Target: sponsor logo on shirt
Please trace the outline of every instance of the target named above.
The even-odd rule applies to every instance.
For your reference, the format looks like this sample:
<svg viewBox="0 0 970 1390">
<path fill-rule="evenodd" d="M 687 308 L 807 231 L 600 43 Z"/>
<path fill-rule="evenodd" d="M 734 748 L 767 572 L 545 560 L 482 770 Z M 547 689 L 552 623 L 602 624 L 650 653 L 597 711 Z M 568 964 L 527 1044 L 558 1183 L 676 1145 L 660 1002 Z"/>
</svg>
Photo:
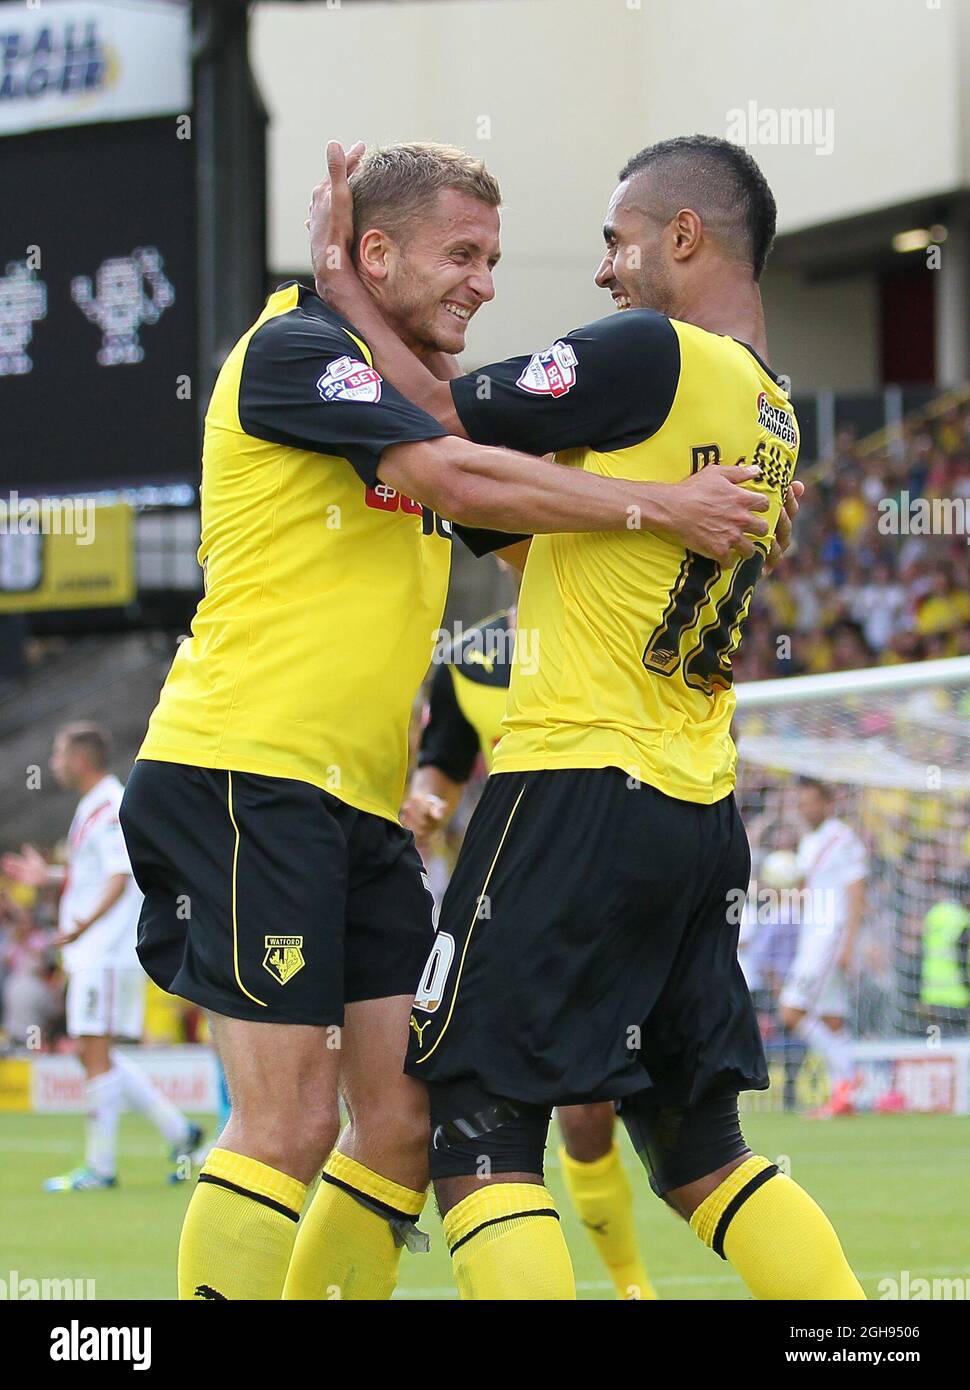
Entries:
<svg viewBox="0 0 970 1390">
<path fill-rule="evenodd" d="M 550 395 L 557 398 L 566 394 L 575 383 L 578 360 L 574 351 L 570 345 L 560 340 L 556 342 L 547 350 L 533 355 L 515 384 L 526 392 L 539 395 Z"/>
<path fill-rule="evenodd" d="M 758 397 L 758 422 L 763 429 L 779 438 L 791 448 L 796 448 L 798 441 L 798 436 L 794 418 L 791 413 L 782 407 L 772 404 L 766 392 L 761 391 Z"/>
<path fill-rule="evenodd" d="M 376 403 L 381 399 L 382 378 L 375 369 L 359 359 L 344 356 L 330 363 L 316 383 L 318 392 L 323 400 L 329 403 L 340 401 L 358 403 Z"/>
<path fill-rule="evenodd" d="M 401 512 L 422 517 L 422 531 L 424 535 L 436 534 L 443 538 L 449 538 L 453 536 L 452 523 L 410 497 L 383 483 L 379 482 L 374 486 L 365 487 L 365 502 L 368 507 L 387 512 Z"/>
<path fill-rule="evenodd" d="M 368 506 L 373 508 L 392 512 L 400 509 L 409 514 L 421 514 L 423 509 L 421 504 L 385 484 L 379 482 L 373 487 L 367 487 L 365 491 L 365 499 Z"/>
</svg>

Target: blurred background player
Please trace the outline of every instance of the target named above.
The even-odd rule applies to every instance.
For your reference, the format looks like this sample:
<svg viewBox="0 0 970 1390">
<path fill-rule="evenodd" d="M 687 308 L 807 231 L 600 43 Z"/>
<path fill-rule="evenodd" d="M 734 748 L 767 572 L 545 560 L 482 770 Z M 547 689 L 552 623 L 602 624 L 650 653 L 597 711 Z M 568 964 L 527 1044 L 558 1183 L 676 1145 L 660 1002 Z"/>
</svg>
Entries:
<svg viewBox="0 0 970 1390">
<path fill-rule="evenodd" d="M 81 794 L 68 836 L 67 868 L 49 864 L 37 849 L 25 844 L 20 854 L 6 854 L 1 867 L 10 878 L 33 887 L 61 884 L 58 933 L 52 944 L 59 947 L 68 981 L 66 999 L 67 1031 L 77 1042 L 76 1054 L 85 1071 L 88 1120 L 85 1160 L 79 1167 L 44 1182 L 47 1192 L 80 1191 L 115 1187 L 117 1180 L 117 1135 L 120 1116 L 126 1105 L 146 1115 L 171 1146 L 176 1178 L 202 1138 L 202 1131 L 173 1106 L 137 1065 L 112 1045 L 115 1038 L 140 1039 L 143 1025 L 145 977 L 136 955 L 136 931 L 142 897 L 134 881 L 117 814 L 124 788 L 110 769 L 110 739 L 106 730 L 94 724 L 74 723 L 63 727 L 55 737 L 49 766 L 59 784 Z"/>
<path fill-rule="evenodd" d="M 798 869 L 802 887 L 798 949 L 780 998 L 782 1022 L 825 1059 L 831 1086 L 830 1099 L 814 1113 L 821 1118 L 852 1113 L 855 1084 L 852 1046 L 845 1023 L 849 1010 L 848 979 L 853 963 L 865 905 L 867 858 L 863 842 L 849 825 L 831 814 L 832 794 L 821 782 L 804 778 L 799 787 L 798 809 L 808 828 L 798 845 Z"/>
<path fill-rule="evenodd" d="M 970 910 L 954 898 L 935 903 L 926 915 L 923 923 L 920 1000 L 920 1014 L 926 1027 L 939 1027 L 941 1037 L 950 1038 L 966 1036 L 970 1009 Z"/>
<path fill-rule="evenodd" d="M 455 814 L 480 754 L 487 774 L 491 770 L 493 749 L 501 737 L 511 670 L 517 608 L 512 606 L 463 631 L 446 659 L 436 665 L 431 684 L 428 719 L 421 736 L 418 761 L 401 819 L 414 833 L 426 864 L 432 863 L 431 838 L 435 831 L 444 828 Z M 563 1141 L 559 1153 L 566 1187 L 579 1217 L 622 1299 L 654 1299 L 656 1295 L 641 1258 L 635 1227 L 632 1190 L 614 1135 L 616 1116 L 613 1102 L 557 1108 L 557 1118 Z M 519 575 L 499 561 L 516 579 Z"/>
<path fill-rule="evenodd" d="M 738 954 L 740 964 L 755 1006 L 769 1064 L 779 1059 L 783 1066 L 785 1107 L 794 1105 L 794 1086 L 797 1066 L 804 1055 L 804 1046 L 779 1026 L 778 1003 L 780 993 L 795 956 L 798 936 L 798 866 L 794 835 L 784 827 L 773 827 L 773 838 L 780 843 L 791 841 L 791 848 L 776 848 L 765 854 L 751 883 L 741 914 Z M 753 855 L 757 854 L 757 817 L 753 823 L 746 823 Z"/>
</svg>

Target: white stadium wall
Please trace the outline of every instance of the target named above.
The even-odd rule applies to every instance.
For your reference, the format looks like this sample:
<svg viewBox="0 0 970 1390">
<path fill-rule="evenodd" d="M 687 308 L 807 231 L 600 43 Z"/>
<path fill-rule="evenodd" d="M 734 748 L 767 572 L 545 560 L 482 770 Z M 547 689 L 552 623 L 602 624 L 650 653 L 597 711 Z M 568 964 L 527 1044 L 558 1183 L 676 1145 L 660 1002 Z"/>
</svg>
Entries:
<svg viewBox="0 0 970 1390">
<path fill-rule="evenodd" d="M 859 274 L 819 284 L 810 284 L 796 271 L 785 269 L 764 275 L 763 295 L 774 367 L 790 377 L 795 391 L 837 386 L 840 391 L 852 392 L 872 389 L 879 377 L 878 306 L 877 281 L 873 274 Z"/>
<path fill-rule="evenodd" d="M 254 63 L 270 118 L 270 265 L 275 272 L 301 270 L 306 263 L 303 223 L 309 190 L 321 171 L 325 139 L 445 139 L 482 154 L 500 179 L 506 204 L 497 302 L 481 312 L 469 336 L 468 364 L 532 348 L 611 307 L 590 280 L 599 256 L 601 221 L 618 166 L 642 144 L 694 129 L 746 139 L 777 193 L 782 234 L 929 195 L 970 187 L 970 6 L 949 0 L 729 0 L 439 0 L 435 3 L 319 0 L 314 4 L 255 5 L 252 42 Z M 828 385 L 873 386 L 877 373 L 874 289 L 856 280 L 809 288 L 790 273 L 765 281 L 773 355 L 803 389 Z M 816 113 L 818 144 L 766 144 L 792 109 Z M 806 322 L 831 323 L 806 338 Z"/>
</svg>

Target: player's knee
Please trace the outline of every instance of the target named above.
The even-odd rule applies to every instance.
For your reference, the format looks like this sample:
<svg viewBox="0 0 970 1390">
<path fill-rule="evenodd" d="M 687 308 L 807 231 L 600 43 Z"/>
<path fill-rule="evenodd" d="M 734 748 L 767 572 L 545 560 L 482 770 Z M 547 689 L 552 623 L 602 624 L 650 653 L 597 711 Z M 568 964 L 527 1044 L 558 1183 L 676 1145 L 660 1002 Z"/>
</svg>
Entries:
<svg viewBox="0 0 970 1390">
<path fill-rule="evenodd" d="M 557 1118 L 566 1151 L 570 1158 L 582 1163 L 590 1163 L 606 1156 L 612 1148 L 616 1112 L 612 1101 L 607 1103 L 562 1107 L 557 1110 Z"/>
<path fill-rule="evenodd" d="M 623 1100 L 618 1110 L 637 1153 L 648 1172 L 652 1190 L 687 1220 L 721 1178 L 722 1172 L 742 1161 L 750 1152 L 741 1131 L 736 1093 L 710 1097 L 690 1106 L 661 1105 L 646 1092 Z"/>
<path fill-rule="evenodd" d="M 542 1175 L 544 1152 L 551 1109 L 508 1100 L 490 1094 L 472 1081 L 429 1085 L 431 1120 L 430 1172 L 435 1183 L 458 1177 L 492 1178 L 495 1174 L 510 1173 Z"/>
<path fill-rule="evenodd" d="M 323 1165 L 337 1141 L 340 1125 L 339 1110 L 335 1099 L 306 1096 L 299 1106 L 275 1104 L 264 1099 L 259 1105 L 234 1104 L 229 1125 L 221 1140 L 224 1147 L 233 1148 L 234 1143 L 269 1166 L 297 1175 L 303 1173 L 315 1174 Z"/>
<path fill-rule="evenodd" d="M 354 1151 L 378 1148 L 382 1150 L 391 1149 L 400 1154 L 423 1158 L 427 1153 L 430 1133 L 427 1095 L 422 1086 L 407 1089 L 399 1088 L 390 1096 L 374 1095 L 350 1105 L 350 1122 L 354 1135 Z"/>
</svg>

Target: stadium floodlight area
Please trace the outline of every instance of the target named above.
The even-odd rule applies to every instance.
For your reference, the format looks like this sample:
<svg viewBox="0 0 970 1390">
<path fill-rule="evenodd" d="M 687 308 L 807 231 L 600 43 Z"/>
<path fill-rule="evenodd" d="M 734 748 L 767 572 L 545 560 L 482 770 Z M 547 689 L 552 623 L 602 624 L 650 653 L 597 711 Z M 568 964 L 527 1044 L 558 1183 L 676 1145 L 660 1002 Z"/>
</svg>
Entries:
<svg viewBox="0 0 970 1390">
<path fill-rule="evenodd" d="M 735 733 L 740 753 L 738 798 L 752 846 L 752 885 L 746 909 L 748 948 L 774 926 L 777 951 L 760 952 L 752 986 L 762 1007 L 775 1095 L 765 1104 L 810 1106 L 826 1096 L 824 1069 L 780 1029 L 775 1001 L 792 935 L 785 946 L 776 927 L 798 913 L 797 880 L 785 884 L 784 864 L 792 863 L 801 830 L 797 808 L 799 778 L 823 782 L 832 815 L 847 823 L 864 841 L 868 856 L 866 907 L 849 980 L 849 1026 L 864 1083 L 860 1093 L 865 1105 L 890 1095 L 890 1108 L 970 1111 L 970 1044 L 966 1041 L 968 1006 L 956 980 L 967 977 L 967 936 L 960 933 L 970 897 L 970 656 L 890 667 L 739 684 Z M 940 972 L 927 959 L 942 950 L 945 958 Z"/>
</svg>

